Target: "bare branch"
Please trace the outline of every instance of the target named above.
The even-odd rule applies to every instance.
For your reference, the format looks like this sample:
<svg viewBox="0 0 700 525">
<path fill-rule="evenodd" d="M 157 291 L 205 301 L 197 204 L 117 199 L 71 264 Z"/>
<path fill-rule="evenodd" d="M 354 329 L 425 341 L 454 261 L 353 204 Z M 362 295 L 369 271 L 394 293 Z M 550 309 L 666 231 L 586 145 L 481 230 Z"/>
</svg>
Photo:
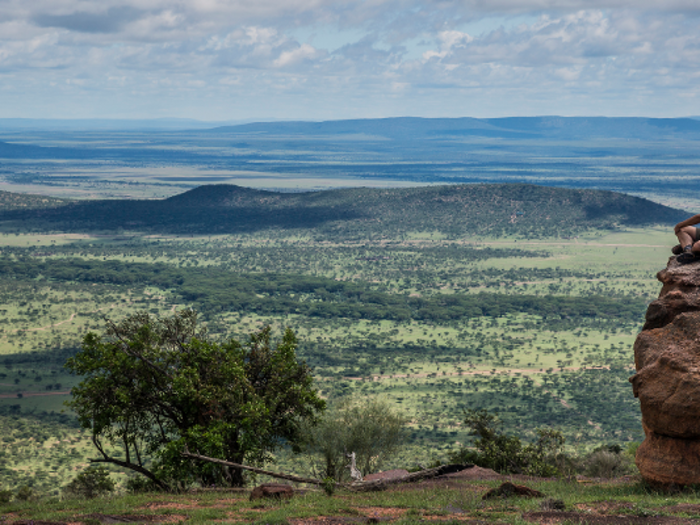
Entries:
<svg viewBox="0 0 700 525">
<path fill-rule="evenodd" d="M 191 453 L 186 449 L 180 454 L 184 457 L 219 464 L 235 468 L 251 471 L 260 474 L 262 474 L 277 478 L 300 483 L 305 483 L 317 485 L 321 485 L 324 483 L 321 480 L 309 478 L 304 478 L 292 475 L 273 472 L 254 467 L 244 465 L 206 456 Z"/>
<path fill-rule="evenodd" d="M 468 464 L 466 465 L 445 465 L 435 468 L 415 472 L 399 478 L 368 481 L 348 484 L 338 483 L 337 486 L 358 492 L 382 491 L 392 485 L 403 483 L 416 482 L 447 474 L 458 472 L 465 469 L 475 466 Z M 250 471 L 289 481 L 318 485 L 322 485 L 323 481 L 316 479 L 304 478 L 292 475 L 272 472 L 257 468 L 227 461 L 219 459 L 191 453 L 185 448 L 181 455 L 188 458 L 200 460 Z"/>
<path fill-rule="evenodd" d="M 169 490 L 170 487 L 161 481 L 157 479 L 153 473 L 141 466 L 136 464 L 110 457 L 105 455 L 105 457 L 101 459 L 88 459 L 92 463 L 109 463 L 117 465 L 121 467 L 129 469 L 139 473 L 145 476 L 156 484 L 160 488 L 164 490 Z"/>
</svg>

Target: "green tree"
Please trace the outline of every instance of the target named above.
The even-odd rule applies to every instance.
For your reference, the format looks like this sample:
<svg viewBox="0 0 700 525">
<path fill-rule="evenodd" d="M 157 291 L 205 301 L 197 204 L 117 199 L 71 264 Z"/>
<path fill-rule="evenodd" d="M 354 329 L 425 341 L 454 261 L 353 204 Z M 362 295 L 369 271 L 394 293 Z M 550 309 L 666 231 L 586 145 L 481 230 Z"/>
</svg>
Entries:
<svg viewBox="0 0 700 525">
<path fill-rule="evenodd" d="M 335 406 L 327 410 L 317 425 L 307 429 L 306 451 L 321 460 L 316 466 L 321 478 L 330 478 L 340 481 L 350 472 L 346 467 L 349 462 L 344 453 L 356 452 L 357 466 L 364 475 L 377 471 L 388 458 L 395 453 L 403 441 L 406 419 L 395 411 L 386 400 L 375 398 L 360 400 L 350 398 L 342 400 Z"/>
<path fill-rule="evenodd" d="M 261 464 L 270 458 L 270 453 L 287 441 L 295 448 L 299 442 L 302 423 L 312 424 L 326 405 L 314 388 L 310 367 L 296 359 L 297 339 L 289 328 L 275 347 L 270 344 L 271 327 L 265 327 L 242 344 L 232 339 L 223 343 L 213 342 L 197 324 L 197 314 L 191 310 L 185 310 L 163 320 L 140 312 L 116 324 L 108 321 L 104 336 L 89 332 L 83 339 L 81 351 L 65 365 L 72 372 L 86 377 L 72 391 L 73 399 L 67 404 L 76 411 L 81 425 L 92 432 L 92 440 L 101 456 L 92 462 L 111 463 L 140 473 L 162 489 L 194 483 L 239 486 L 245 482 L 241 470 L 210 464 L 196 464 L 180 456 L 184 449 L 237 463 Z"/>
</svg>

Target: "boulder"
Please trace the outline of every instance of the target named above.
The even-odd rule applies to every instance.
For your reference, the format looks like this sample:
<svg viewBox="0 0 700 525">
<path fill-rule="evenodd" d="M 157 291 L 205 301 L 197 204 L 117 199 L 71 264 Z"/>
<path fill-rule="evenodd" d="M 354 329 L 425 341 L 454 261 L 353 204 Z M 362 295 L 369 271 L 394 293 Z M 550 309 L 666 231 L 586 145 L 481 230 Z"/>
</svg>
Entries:
<svg viewBox="0 0 700 525">
<path fill-rule="evenodd" d="M 634 394 L 640 401 L 645 439 L 637 452 L 636 463 L 644 479 L 655 485 L 683 485 L 700 483 L 700 263 L 681 265 L 671 258 L 666 269 L 656 275 L 663 285 L 658 299 L 649 305 L 646 316 L 646 322 L 634 345 L 636 374 L 630 378 Z"/>
<path fill-rule="evenodd" d="M 545 497 L 545 494 L 541 492 L 522 485 L 517 485 L 510 482 L 504 482 L 499 487 L 492 489 L 485 493 L 482 497 L 483 500 L 498 498 L 518 497 L 535 498 L 541 498 Z"/>
<path fill-rule="evenodd" d="M 700 440 L 682 439 L 660 435 L 645 428 L 645 439 L 638 449 L 636 457 L 636 463 L 643 476 L 650 484 L 662 487 L 679 485 L 680 486 L 697 484 L 700 477 Z"/>
<path fill-rule="evenodd" d="M 261 499 L 275 499 L 280 500 L 293 498 L 294 491 L 291 486 L 285 484 L 267 483 L 254 488 L 250 495 L 250 501 Z"/>
</svg>

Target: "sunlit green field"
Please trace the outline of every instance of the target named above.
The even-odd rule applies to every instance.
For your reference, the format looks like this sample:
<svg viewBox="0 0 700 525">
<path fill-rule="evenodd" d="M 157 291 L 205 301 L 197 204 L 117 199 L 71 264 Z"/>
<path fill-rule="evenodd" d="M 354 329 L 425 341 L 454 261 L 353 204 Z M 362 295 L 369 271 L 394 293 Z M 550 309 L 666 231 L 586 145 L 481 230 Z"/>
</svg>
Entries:
<svg viewBox="0 0 700 525">
<path fill-rule="evenodd" d="M 299 354 L 314 367 L 322 395 L 332 402 L 342 396 L 384 396 L 409 417 L 408 447 L 394 462 L 439 460 L 470 439 L 461 423 L 463 408 L 485 408 L 497 411 L 508 428 L 528 438 L 538 426 L 562 428 L 570 449 L 585 450 L 600 443 L 625 443 L 642 439 L 638 407 L 626 380 L 633 367 L 632 344 L 644 318 L 618 322 L 590 317 L 578 323 L 523 313 L 439 322 L 435 321 L 346 318 L 326 319 L 295 314 L 264 315 L 243 311 L 204 311 L 201 317 L 215 336 L 242 338 L 270 323 L 277 334 L 290 325 L 300 339 Z M 664 267 L 675 239 L 668 231 L 658 228 L 610 232 L 592 232 L 578 238 L 541 240 L 470 238 L 447 240 L 419 233 L 397 242 L 314 242 L 305 233 L 198 237 L 119 235 L 0 235 L 0 250 L 11 257 L 28 254 L 47 261 L 77 257 L 83 260 L 168 264 L 179 268 L 218 267 L 234 274 L 275 272 L 326 277 L 330 279 L 359 282 L 384 293 L 428 297 L 438 294 L 497 293 L 652 300 L 661 288 L 654 274 Z M 59 412 L 77 378 L 65 374 L 59 361 L 48 361 L 40 356 L 75 351 L 86 331 L 101 331 L 104 317 L 117 320 L 140 310 L 163 316 L 177 309 L 198 305 L 179 298 L 177 288 L 79 281 L 3 280 L 0 288 L 0 357 L 0 418 L 23 418 L 31 428 L 40 428 L 47 412 Z M 11 487 L 28 481 L 37 472 L 49 472 L 30 482 L 42 487 L 66 482 L 92 451 L 73 423 L 55 422 L 55 430 L 37 434 L 13 432 L 11 442 L 12 459 L 0 473 L 0 482 Z M 464 248 L 503 248 L 499 257 L 474 260 L 462 257 Z M 279 461 L 292 466 L 296 461 L 282 454 Z"/>
</svg>

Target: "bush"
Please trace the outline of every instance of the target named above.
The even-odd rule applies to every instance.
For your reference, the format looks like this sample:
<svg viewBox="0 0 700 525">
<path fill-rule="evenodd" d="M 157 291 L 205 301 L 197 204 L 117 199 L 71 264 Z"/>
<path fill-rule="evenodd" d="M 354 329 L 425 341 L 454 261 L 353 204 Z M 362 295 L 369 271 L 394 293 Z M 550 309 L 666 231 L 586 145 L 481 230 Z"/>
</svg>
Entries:
<svg viewBox="0 0 700 525">
<path fill-rule="evenodd" d="M 335 492 L 336 484 L 336 480 L 331 477 L 327 477 L 323 479 L 322 487 L 324 491 L 328 496 L 332 496 Z"/>
<path fill-rule="evenodd" d="M 473 435 L 478 436 L 474 443 L 476 449 L 470 449 L 464 448 L 451 456 L 450 461 L 454 463 L 472 463 L 484 468 L 489 468 L 501 473 L 527 474 L 537 476 L 553 476 L 559 474 L 564 458 L 561 450 L 563 446 L 565 439 L 560 431 L 549 429 L 538 429 L 536 442 L 529 444 L 523 444 L 519 437 L 503 434 L 500 430 L 501 423 L 496 416 L 484 410 L 465 410 L 465 423 L 471 430 Z"/>
<path fill-rule="evenodd" d="M 378 470 L 384 461 L 396 452 L 403 440 L 404 417 L 395 412 L 390 404 L 383 399 L 370 399 L 360 401 L 353 399 L 344 400 L 326 412 L 317 426 L 306 428 L 305 451 L 320 458 L 320 463 L 316 465 L 317 474 L 321 479 L 329 478 L 340 482 L 349 471 L 346 467 L 348 462 L 345 452 L 356 452 L 357 468 L 365 475 Z"/>
<path fill-rule="evenodd" d="M 22 485 L 16 492 L 14 496 L 16 500 L 21 501 L 27 501 L 35 499 L 36 495 L 35 491 L 30 487 L 26 485 Z"/>
<path fill-rule="evenodd" d="M 632 458 L 628 454 L 624 453 L 620 447 L 603 446 L 596 449 L 583 459 L 582 465 L 583 469 L 583 473 L 587 476 L 608 479 L 622 476 L 633 473 L 635 469 Z"/>
<path fill-rule="evenodd" d="M 132 477 L 128 479 L 126 483 L 126 487 L 127 491 L 135 494 L 160 491 L 162 489 L 152 481 L 146 478 L 138 476 L 140 477 Z"/>
<path fill-rule="evenodd" d="M 115 486 L 113 481 L 110 479 L 108 470 L 105 467 L 100 466 L 96 467 L 89 467 L 77 475 L 63 490 L 66 495 L 79 498 L 90 499 L 106 495 L 114 491 Z"/>
<path fill-rule="evenodd" d="M 0 490 L 0 505 L 8 504 L 11 500 L 13 495 L 11 490 Z"/>
</svg>

